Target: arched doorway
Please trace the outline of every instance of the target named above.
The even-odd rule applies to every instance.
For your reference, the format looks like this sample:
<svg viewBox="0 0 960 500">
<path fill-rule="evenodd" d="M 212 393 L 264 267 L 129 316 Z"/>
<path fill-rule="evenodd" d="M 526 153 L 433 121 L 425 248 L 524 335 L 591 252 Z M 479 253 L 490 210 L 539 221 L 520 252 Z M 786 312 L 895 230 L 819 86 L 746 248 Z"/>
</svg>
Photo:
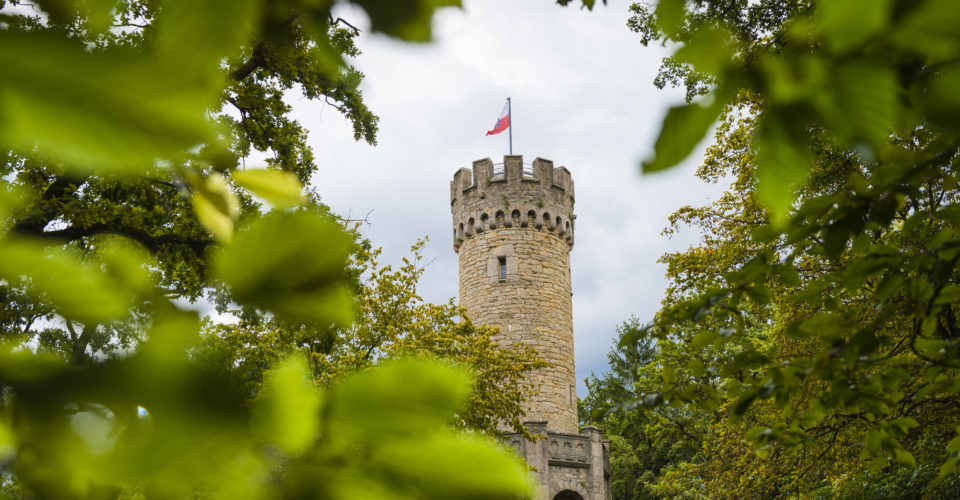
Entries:
<svg viewBox="0 0 960 500">
<path fill-rule="evenodd" d="M 584 500 L 584 498 L 578 493 L 572 490 L 563 490 L 556 494 L 553 498 L 553 500 Z"/>
</svg>

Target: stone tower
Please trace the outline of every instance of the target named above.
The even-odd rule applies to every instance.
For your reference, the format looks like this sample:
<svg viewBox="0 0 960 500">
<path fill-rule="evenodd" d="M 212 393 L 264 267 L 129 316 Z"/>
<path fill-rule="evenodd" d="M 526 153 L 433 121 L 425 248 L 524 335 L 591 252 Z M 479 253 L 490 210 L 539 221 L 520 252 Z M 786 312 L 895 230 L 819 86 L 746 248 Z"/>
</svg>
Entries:
<svg viewBox="0 0 960 500">
<path fill-rule="evenodd" d="M 459 287 L 460 303 L 474 322 L 499 327 L 498 343 L 504 347 L 522 344 L 533 346 L 549 366 L 530 375 L 538 388 L 534 394 L 526 394 L 525 423 L 533 432 L 546 435 L 545 440 L 527 441 L 517 434 L 508 435 L 508 440 L 537 470 L 538 479 L 549 499 L 609 499 L 607 444 L 601 440 L 600 429 L 589 427 L 578 433 L 569 253 L 574 243 L 574 185 L 569 171 L 565 167 L 554 168 L 551 161 L 538 158 L 526 167 L 521 155 L 509 155 L 498 165 L 487 159 L 474 161 L 472 170 L 463 168 L 457 171 L 451 184 L 454 247 L 459 257 Z"/>
</svg>

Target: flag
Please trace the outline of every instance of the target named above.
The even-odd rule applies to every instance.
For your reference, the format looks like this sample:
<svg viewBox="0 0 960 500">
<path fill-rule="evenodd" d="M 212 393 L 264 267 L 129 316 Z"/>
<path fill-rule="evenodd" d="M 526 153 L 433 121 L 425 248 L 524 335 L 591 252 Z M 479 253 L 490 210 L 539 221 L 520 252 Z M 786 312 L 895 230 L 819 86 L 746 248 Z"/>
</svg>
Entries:
<svg viewBox="0 0 960 500">
<path fill-rule="evenodd" d="M 493 129 L 487 132 L 486 135 L 493 135 L 501 133 L 505 130 L 510 126 L 510 122 L 509 103 L 505 104 L 499 117 Z"/>
</svg>

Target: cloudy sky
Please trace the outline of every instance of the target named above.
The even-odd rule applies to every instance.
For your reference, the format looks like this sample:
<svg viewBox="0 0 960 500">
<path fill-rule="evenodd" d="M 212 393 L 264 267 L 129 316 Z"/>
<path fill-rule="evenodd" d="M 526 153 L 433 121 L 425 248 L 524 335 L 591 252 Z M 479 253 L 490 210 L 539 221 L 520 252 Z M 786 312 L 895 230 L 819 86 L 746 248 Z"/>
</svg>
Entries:
<svg viewBox="0 0 960 500">
<path fill-rule="evenodd" d="M 669 214 L 681 206 L 702 204 L 719 193 L 717 187 L 704 185 L 692 176 L 698 154 L 683 167 L 655 176 L 639 174 L 639 161 L 649 153 L 666 108 L 683 100 L 680 90 L 658 90 L 651 84 L 665 49 L 640 45 L 638 36 L 626 29 L 629 2 L 611 0 L 592 11 L 555 6 L 551 0 L 465 0 L 463 9 L 444 9 L 435 18 L 435 42 L 414 46 L 364 32 L 357 42 L 363 54 L 353 62 L 367 76 L 362 88 L 368 105 L 381 119 L 378 146 L 352 141 L 352 128 L 334 108 L 293 97 L 296 117 L 308 128 L 320 169 L 313 182 L 328 204 L 340 214 L 361 218 L 370 213 L 365 235 L 384 250 L 384 261 L 396 264 L 418 237 L 430 236 L 421 291 L 424 298 L 439 303 L 457 295 L 457 259 L 450 236 L 449 182 L 455 170 L 487 156 L 498 162 L 508 152 L 507 134 L 487 137 L 507 97 L 512 97 L 514 153 L 529 161 L 539 156 L 569 168 L 576 185 L 577 238 L 571 257 L 578 393 L 585 396 L 584 377 L 607 370 L 606 355 L 613 343 L 616 325 L 633 314 L 647 321 L 658 308 L 665 287 L 664 266 L 655 261 L 664 252 L 689 246 L 699 236 L 693 231 L 670 240 L 660 235 Z M 369 25 L 363 12 L 344 7 L 337 14 L 364 29 Z"/>
</svg>

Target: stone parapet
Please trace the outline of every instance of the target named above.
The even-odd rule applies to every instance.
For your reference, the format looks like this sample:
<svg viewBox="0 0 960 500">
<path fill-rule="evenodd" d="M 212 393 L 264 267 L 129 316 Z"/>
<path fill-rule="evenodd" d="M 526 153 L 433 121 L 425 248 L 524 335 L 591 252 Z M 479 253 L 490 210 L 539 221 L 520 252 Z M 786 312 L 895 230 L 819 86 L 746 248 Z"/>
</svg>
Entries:
<svg viewBox="0 0 960 500">
<path fill-rule="evenodd" d="M 525 439 L 521 434 L 511 433 L 505 437 L 506 443 L 514 449 L 534 470 L 535 479 L 542 489 L 536 500 L 568 499 L 579 498 L 586 500 L 610 500 L 611 496 L 609 485 L 610 476 L 609 455 L 609 441 L 602 440 L 602 432 L 599 428 L 590 426 L 584 427 L 582 433 L 562 433 L 547 431 L 548 422 L 525 422 L 529 432 L 541 438 L 535 441 Z"/>
<path fill-rule="evenodd" d="M 451 209 L 453 213 L 453 237 L 454 247 L 457 251 L 464 240 L 485 231 L 516 227 L 531 228 L 552 232 L 572 246 L 574 239 L 574 184 L 569 171 L 564 167 L 553 168 L 553 161 L 536 158 L 529 169 L 524 168 L 522 155 L 507 155 L 501 165 L 495 165 L 490 158 L 474 161 L 471 169 L 462 168 L 455 173 L 450 185 L 451 193 Z"/>
</svg>

